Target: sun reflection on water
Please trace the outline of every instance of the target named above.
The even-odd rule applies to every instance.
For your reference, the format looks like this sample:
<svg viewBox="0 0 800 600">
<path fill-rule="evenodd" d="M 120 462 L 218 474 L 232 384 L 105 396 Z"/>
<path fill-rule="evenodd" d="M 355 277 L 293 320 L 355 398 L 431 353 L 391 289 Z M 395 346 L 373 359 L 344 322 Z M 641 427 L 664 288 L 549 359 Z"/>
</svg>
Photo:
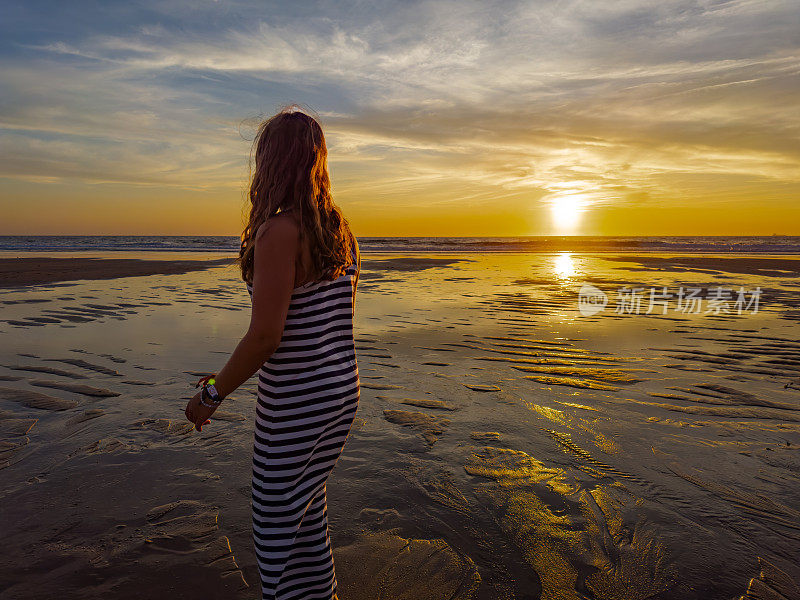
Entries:
<svg viewBox="0 0 800 600">
<path fill-rule="evenodd" d="M 563 252 L 556 255 L 554 265 L 553 271 L 558 279 L 567 280 L 571 279 L 576 275 L 576 271 L 572 255 L 570 252 Z"/>
</svg>

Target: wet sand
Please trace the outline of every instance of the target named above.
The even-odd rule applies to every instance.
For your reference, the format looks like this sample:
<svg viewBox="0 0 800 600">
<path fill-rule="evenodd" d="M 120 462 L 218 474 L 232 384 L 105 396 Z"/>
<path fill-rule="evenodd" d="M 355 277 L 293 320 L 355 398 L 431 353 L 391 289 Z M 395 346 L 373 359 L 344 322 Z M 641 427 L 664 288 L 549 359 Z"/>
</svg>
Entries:
<svg viewBox="0 0 800 600">
<path fill-rule="evenodd" d="M 0 258 L 0 288 L 45 284 L 65 281 L 86 280 L 102 280 L 159 274 L 176 274 L 205 269 L 231 263 L 232 259 L 202 260 L 162 260 L 67 257 L 17 257 L 15 258 Z"/>
<path fill-rule="evenodd" d="M 532 599 L 799 599 L 800 503 L 800 391 L 785 385 L 800 378 L 800 310 L 795 257 L 765 257 L 519 253 L 490 255 L 365 255 L 356 314 L 356 340 L 363 395 L 352 434 L 328 484 L 330 527 L 342 600 Z M 197 375 L 219 369 L 248 325 L 250 300 L 234 269 L 211 265 L 198 270 L 97 281 L 69 281 L 0 291 L 0 491 L 6 552 L 0 558 L 0 597 L 20 599 L 257 598 L 258 589 L 249 504 L 255 381 L 244 384 L 199 434 L 181 415 Z M 587 281 L 609 293 L 622 286 L 762 287 L 758 314 L 619 314 L 611 308 L 589 317 L 578 313 L 578 290 Z"/>
<path fill-rule="evenodd" d="M 647 268 L 657 268 L 663 270 L 714 273 L 724 274 L 728 273 L 771 276 L 778 277 L 796 277 L 800 275 L 800 259 L 791 257 L 733 256 L 660 256 L 614 256 L 609 259 L 627 262 L 635 262 Z"/>
</svg>

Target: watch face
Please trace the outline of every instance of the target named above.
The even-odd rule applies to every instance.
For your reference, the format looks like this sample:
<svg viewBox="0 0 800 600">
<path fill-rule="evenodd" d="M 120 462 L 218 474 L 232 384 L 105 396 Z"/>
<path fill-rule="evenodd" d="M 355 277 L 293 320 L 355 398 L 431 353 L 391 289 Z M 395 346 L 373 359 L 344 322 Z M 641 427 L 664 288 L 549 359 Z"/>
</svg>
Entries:
<svg viewBox="0 0 800 600">
<path fill-rule="evenodd" d="M 211 399 L 216 401 L 219 397 L 219 395 L 214 385 L 207 385 L 206 388 L 208 394 Z"/>
</svg>

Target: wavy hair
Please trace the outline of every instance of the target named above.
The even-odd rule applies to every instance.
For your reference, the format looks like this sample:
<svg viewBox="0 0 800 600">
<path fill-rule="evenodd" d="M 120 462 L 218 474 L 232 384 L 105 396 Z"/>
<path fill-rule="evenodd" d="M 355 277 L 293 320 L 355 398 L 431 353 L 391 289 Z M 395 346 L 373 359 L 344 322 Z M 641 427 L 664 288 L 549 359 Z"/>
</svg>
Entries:
<svg viewBox="0 0 800 600">
<path fill-rule="evenodd" d="M 255 238 L 260 226 L 279 212 L 293 211 L 299 219 L 301 241 L 306 238 L 310 241 L 311 267 L 311 280 L 337 278 L 352 263 L 351 250 L 358 245 L 340 208 L 333 203 L 327 164 L 327 149 L 321 125 L 313 118 L 292 105 L 260 123 L 251 151 L 249 200 L 250 208 L 248 222 L 243 231 L 238 262 L 245 282 L 252 283 L 254 263 Z"/>
</svg>

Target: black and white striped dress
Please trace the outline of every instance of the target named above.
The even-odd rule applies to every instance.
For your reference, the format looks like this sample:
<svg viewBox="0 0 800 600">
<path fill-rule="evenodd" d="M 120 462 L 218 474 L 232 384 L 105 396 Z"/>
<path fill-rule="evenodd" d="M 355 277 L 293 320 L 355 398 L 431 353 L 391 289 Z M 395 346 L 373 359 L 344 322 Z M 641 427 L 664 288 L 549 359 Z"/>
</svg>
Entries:
<svg viewBox="0 0 800 600">
<path fill-rule="evenodd" d="M 358 268 L 355 261 L 338 279 L 313 282 L 294 289 L 280 345 L 260 370 L 254 436 L 252 499 L 254 542 L 261 579 L 263 600 L 332 600 L 336 592 L 337 584 L 328 531 L 326 482 L 343 449 L 357 410 L 360 392 L 353 333 L 353 282 Z"/>
</svg>

